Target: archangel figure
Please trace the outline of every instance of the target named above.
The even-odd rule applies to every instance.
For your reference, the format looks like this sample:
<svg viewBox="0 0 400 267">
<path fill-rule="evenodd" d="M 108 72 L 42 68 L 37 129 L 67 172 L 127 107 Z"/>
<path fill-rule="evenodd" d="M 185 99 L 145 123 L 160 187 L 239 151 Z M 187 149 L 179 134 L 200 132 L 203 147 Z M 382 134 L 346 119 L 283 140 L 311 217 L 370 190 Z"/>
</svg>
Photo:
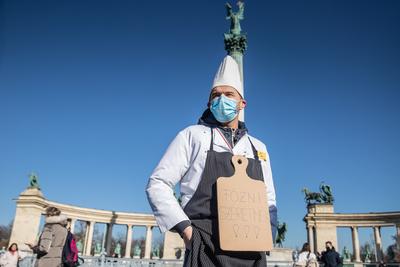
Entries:
<svg viewBox="0 0 400 267">
<path fill-rule="evenodd" d="M 224 33 L 224 38 L 225 50 L 231 55 L 236 52 L 243 54 L 247 47 L 247 39 L 245 34 L 241 30 L 240 21 L 244 19 L 244 3 L 239 0 L 237 4 L 239 8 L 235 14 L 232 10 L 232 6 L 228 3 L 226 3 L 226 9 L 227 13 L 226 18 L 227 20 L 231 20 L 230 29 L 228 33 Z"/>
<path fill-rule="evenodd" d="M 38 180 L 38 175 L 32 172 L 29 176 L 30 181 L 30 185 L 29 188 L 35 188 L 40 190 L 40 188 Z"/>
<path fill-rule="evenodd" d="M 234 13 L 232 10 L 232 6 L 228 3 L 226 3 L 226 7 L 227 15 L 226 19 L 228 20 L 230 19 L 231 20 L 230 33 L 234 35 L 239 35 L 241 34 L 241 30 L 240 21 L 244 19 L 244 3 L 240 1 L 239 0 L 237 4 L 239 8 L 239 9 L 237 13 Z"/>
</svg>

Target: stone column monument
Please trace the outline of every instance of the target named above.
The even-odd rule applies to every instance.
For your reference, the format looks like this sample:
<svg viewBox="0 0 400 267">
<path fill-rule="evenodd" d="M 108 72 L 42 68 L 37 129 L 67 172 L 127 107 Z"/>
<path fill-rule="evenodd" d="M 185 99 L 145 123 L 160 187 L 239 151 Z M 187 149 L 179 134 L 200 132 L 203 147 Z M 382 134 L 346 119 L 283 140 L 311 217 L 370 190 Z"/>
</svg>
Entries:
<svg viewBox="0 0 400 267">
<path fill-rule="evenodd" d="M 234 13 L 232 10 L 232 6 L 227 2 L 226 7 L 227 14 L 226 19 L 231 21 L 230 29 L 229 33 L 224 33 L 224 39 L 225 49 L 229 55 L 233 57 L 236 61 L 238 63 L 241 76 L 241 81 L 244 86 L 243 73 L 243 54 L 247 47 L 247 39 L 245 34 L 241 30 L 240 21 L 244 19 L 244 3 L 240 1 L 237 2 L 238 8 L 238 12 Z M 242 110 L 239 115 L 239 120 L 244 121 L 244 110 Z"/>
</svg>

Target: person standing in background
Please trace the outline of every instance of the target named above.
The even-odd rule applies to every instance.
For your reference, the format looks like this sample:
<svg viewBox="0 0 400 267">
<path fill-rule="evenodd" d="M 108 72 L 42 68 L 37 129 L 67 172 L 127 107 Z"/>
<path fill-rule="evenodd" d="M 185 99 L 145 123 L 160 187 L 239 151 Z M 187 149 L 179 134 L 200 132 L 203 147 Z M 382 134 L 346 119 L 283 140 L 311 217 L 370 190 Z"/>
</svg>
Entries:
<svg viewBox="0 0 400 267">
<path fill-rule="evenodd" d="M 318 267 L 319 265 L 317 261 L 317 256 L 313 253 L 311 251 L 309 243 L 304 243 L 302 249 L 299 254 L 298 258 L 296 262 L 296 266 L 314 267 Z"/>
<path fill-rule="evenodd" d="M 66 227 L 67 225 L 67 217 L 61 214 L 61 212 L 58 208 L 54 207 L 47 207 L 45 215 L 46 216 L 45 223 L 42 234 L 40 236 L 38 244 L 34 246 L 31 244 L 27 244 L 33 251 L 33 253 L 37 254 L 37 260 L 34 267 L 62 267 L 62 254 L 64 246 L 67 236 L 68 232 Z"/>
<path fill-rule="evenodd" d="M 0 258 L 0 266 L 5 267 L 16 267 L 18 266 L 18 262 L 21 258 L 18 248 L 18 246 L 16 243 L 12 243 L 9 247 L 8 251 L 5 252 Z"/>
<path fill-rule="evenodd" d="M 335 267 L 342 266 L 342 261 L 338 252 L 337 253 L 331 241 L 328 241 L 325 243 L 326 247 L 326 251 L 322 253 L 321 260 L 324 265 L 324 267 Z"/>
</svg>

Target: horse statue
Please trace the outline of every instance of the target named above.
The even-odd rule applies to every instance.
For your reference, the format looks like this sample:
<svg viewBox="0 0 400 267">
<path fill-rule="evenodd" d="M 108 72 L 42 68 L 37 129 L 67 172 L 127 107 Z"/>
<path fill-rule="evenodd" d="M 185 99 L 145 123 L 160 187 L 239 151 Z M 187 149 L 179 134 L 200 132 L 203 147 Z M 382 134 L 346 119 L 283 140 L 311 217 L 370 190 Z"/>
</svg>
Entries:
<svg viewBox="0 0 400 267">
<path fill-rule="evenodd" d="M 307 203 L 308 204 L 312 204 L 311 202 L 317 203 L 321 203 L 323 199 L 322 198 L 322 194 L 318 192 L 310 192 L 307 188 L 303 188 L 302 192 L 304 192 L 305 196 L 305 200 Z"/>
<path fill-rule="evenodd" d="M 284 223 L 278 223 L 277 232 L 277 236 L 275 240 L 275 244 L 279 247 L 280 247 L 284 246 L 282 245 L 285 240 L 285 236 L 287 231 L 287 225 L 284 221 Z"/>
</svg>

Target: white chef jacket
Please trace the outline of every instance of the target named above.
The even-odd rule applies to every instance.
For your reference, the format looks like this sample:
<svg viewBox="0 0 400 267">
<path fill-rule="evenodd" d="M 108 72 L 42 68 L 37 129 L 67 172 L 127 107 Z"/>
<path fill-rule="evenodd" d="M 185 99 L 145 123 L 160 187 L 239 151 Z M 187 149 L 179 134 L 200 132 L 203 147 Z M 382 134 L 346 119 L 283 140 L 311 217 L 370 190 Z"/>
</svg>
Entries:
<svg viewBox="0 0 400 267">
<path fill-rule="evenodd" d="M 147 196 L 157 222 L 162 232 L 168 231 L 176 225 L 181 222 L 189 219 L 183 210 L 185 206 L 193 196 L 200 182 L 204 168 L 211 140 L 211 128 L 203 125 L 194 125 L 188 127 L 180 132 L 171 143 L 161 160 L 151 175 L 146 190 Z M 246 134 L 239 140 L 235 146 L 231 149 L 222 135 L 215 128 L 213 131 L 214 142 L 213 149 L 217 152 L 230 152 L 236 155 L 240 155 L 254 159 L 254 155 L 249 138 L 250 138 L 257 151 L 266 153 L 265 160 L 260 159 L 266 188 L 268 205 L 272 207 L 276 206 L 275 192 L 269 157 L 266 147 L 262 142 Z M 180 205 L 174 196 L 174 188 L 177 183 L 180 183 L 181 203 Z"/>
</svg>

